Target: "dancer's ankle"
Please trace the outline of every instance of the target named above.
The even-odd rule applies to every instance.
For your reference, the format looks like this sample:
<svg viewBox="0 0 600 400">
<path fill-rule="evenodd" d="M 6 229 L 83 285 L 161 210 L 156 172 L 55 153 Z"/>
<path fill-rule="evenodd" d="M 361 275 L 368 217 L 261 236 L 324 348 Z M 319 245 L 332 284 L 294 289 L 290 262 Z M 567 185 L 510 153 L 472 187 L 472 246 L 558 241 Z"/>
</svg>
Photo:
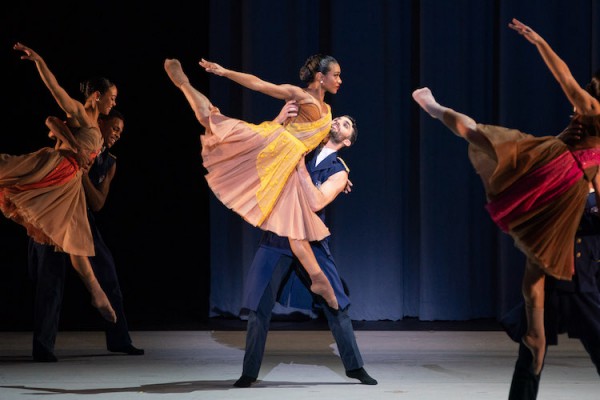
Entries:
<svg viewBox="0 0 600 400">
<path fill-rule="evenodd" d="M 530 334 L 527 334 L 522 337 L 522 342 L 532 354 L 532 365 L 531 365 L 533 373 L 537 376 L 540 375 L 543 366 L 545 355 L 546 347 L 545 338 Z"/>
</svg>

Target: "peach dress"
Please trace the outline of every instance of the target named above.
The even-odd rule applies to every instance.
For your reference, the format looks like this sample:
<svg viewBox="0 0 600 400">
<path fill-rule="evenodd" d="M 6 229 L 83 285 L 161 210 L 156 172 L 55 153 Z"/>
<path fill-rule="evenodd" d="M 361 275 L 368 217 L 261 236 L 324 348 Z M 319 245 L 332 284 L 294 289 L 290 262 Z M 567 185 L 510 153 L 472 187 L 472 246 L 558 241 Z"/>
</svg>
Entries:
<svg viewBox="0 0 600 400">
<path fill-rule="evenodd" d="M 488 200 L 486 207 L 496 224 L 513 238 L 517 247 L 525 254 L 529 261 L 539 266 L 548 274 L 558 279 L 571 280 L 574 272 L 574 240 L 589 192 L 589 183 L 598 170 L 600 162 L 600 141 L 598 137 L 589 136 L 575 147 L 569 146 L 555 136 L 536 137 L 516 130 L 496 126 L 477 124 L 477 130 L 488 138 L 493 147 L 493 155 L 478 147 L 469 144 L 469 158 L 483 181 Z"/>
<path fill-rule="evenodd" d="M 29 236 L 38 243 L 54 245 L 58 251 L 81 256 L 91 256 L 95 255 L 92 236 L 87 217 L 85 194 L 81 179 L 82 173 L 75 161 L 65 156 L 63 151 L 49 147 L 45 147 L 32 153 L 21 155 L 0 154 L 0 208 L 5 216 L 25 227 Z M 99 128 L 71 128 L 82 148 L 92 158 L 100 151 L 103 141 Z"/>
<path fill-rule="evenodd" d="M 299 105 L 298 116 L 282 125 L 269 121 L 256 125 L 222 115 L 218 109 L 214 107 L 209 118 L 210 126 L 201 137 L 203 165 L 208 171 L 205 177 L 209 186 L 219 200 L 252 225 L 275 233 L 281 236 L 302 240 L 321 240 L 329 235 L 329 230 L 322 221 L 310 208 L 300 184 L 296 166 L 302 155 L 318 146 L 328 135 L 332 119 L 330 106 L 326 105 L 327 112 L 322 114 L 319 106 L 312 103 Z"/>
</svg>

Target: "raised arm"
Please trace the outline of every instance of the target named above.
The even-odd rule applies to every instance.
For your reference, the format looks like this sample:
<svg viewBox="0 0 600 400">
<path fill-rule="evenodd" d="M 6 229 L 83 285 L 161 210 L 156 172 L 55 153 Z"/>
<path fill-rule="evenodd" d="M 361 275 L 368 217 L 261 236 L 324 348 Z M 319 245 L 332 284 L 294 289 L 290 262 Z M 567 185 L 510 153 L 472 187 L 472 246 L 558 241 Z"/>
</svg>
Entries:
<svg viewBox="0 0 600 400">
<path fill-rule="evenodd" d="M 296 168 L 300 175 L 300 180 L 302 188 L 307 195 L 307 199 L 312 210 L 316 212 L 322 209 L 330 203 L 342 192 L 346 189 L 348 180 L 348 173 L 345 171 L 338 172 L 332 175 L 318 187 L 314 185 L 306 168 L 304 155 L 300 160 Z"/>
<path fill-rule="evenodd" d="M 202 59 L 198 64 L 208 72 L 216 75 L 225 77 L 245 87 L 262 93 L 278 99 L 287 100 L 295 100 L 300 101 L 312 98 L 309 94 L 299 87 L 291 84 L 276 84 L 269 82 L 263 80 L 254 75 L 235 71 L 225 68 L 216 63 Z"/>
<path fill-rule="evenodd" d="M 73 118 L 78 122 L 80 126 L 90 126 L 91 124 L 84 107 L 82 103 L 72 98 L 58 83 L 54 75 L 49 69 L 42 57 L 34 51 L 21 43 L 16 43 L 13 48 L 24 53 L 20 59 L 33 61 L 35 63 L 41 78 L 59 105 L 67 115 L 68 118 Z"/>
<path fill-rule="evenodd" d="M 592 116 L 600 114 L 600 102 L 591 95 L 577 83 L 566 63 L 558 56 L 545 40 L 528 26 L 513 18 L 511 23 L 509 23 L 509 27 L 523 36 L 531 43 L 535 45 L 543 59 L 571 103 L 575 108 L 576 112 L 582 115 Z"/>
</svg>

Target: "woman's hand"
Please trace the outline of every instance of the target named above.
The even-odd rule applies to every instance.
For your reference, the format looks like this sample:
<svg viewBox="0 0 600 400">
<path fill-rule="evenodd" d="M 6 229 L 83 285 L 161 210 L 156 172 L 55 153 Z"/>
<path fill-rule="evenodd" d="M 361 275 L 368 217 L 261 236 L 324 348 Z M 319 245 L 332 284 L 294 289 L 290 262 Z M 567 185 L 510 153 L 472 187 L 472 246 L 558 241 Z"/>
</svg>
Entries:
<svg viewBox="0 0 600 400">
<path fill-rule="evenodd" d="M 206 72 L 212 73 L 219 76 L 223 76 L 226 72 L 228 70 L 224 68 L 218 64 L 213 62 L 208 61 L 202 58 L 199 64 L 202 67 L 206 70 Z"/>
<path fill-rule="evenodd" d="M 41 57 L 34 51 L 30 48 L 18 42 L 13 46 L 13 50 L 21 51 L 24 53 L 20 58 L 24 60 L 28 60 L 36 62 L 36 61 L 41 60 Z"/>
<path fill-rule="evenodd" d="M 521 35 L 525 37 L 529 42 L 533 44 L 537 44 L 541 39 L 539 35 L 528 26 L 527 26 L 513 17 L 512 22 L 510 22 L 508 26 L 512 29 L 516 31 Z"/>
</svg>

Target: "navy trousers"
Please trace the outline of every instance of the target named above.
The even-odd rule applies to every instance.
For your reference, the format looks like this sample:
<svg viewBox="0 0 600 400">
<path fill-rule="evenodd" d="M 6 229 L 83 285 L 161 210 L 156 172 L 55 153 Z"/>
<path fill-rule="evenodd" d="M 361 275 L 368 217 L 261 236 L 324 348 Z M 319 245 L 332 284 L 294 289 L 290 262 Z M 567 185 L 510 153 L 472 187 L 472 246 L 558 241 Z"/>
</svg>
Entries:
<svg viewBox="0 0 600 400">
<path fill-rule="evenodd" d="M 287 255 L 281 254 L 281 257 L 274 270 L 271 280 L 262 294 L 256 311 L 250 310 L 248 314 L 246 343 L 242 374 L 253 378 L 257 378 L 262 363 L 272 312 L 280 290 L 292 273 L 298 273 L 304 285 L 309 287 L 307 279 L 303 274 L 304 270 L 296 266 L 293 258 Z M 342 362 L 346 370 L 360 369 L 364 364 L 356 340 L 351 320 L 348 314 L 348 307 L 342 310 L 332 310 L 323 303 L 322 308 L 330 329 L 338 348 Z"/>
<path fill-rule="evenodd" d="M 54 349 L 59 326 L 60 314 L 64 291 L 65 276 L 67 268 L 72 268 L 69 255 L 65 253 L 55 251 L 53 246 L 39 244 L 29 239 L 28 256 L 29 274 L 35 285 L 34 317 L 33 328 L 33 354 L 40 353 L 54 353 Z M 132 343 L 123 305 L 123 299 L 112 254 L 104 242 L 96 225 L 93 215 L 88 211 L 88 218 L 93 236 L 96 255 L 90 259 L 93 270 L 100 285 L 105 292 L 117 316 L 117 323 L 105 322 L 106 343 L 108 349 L 117 349 L 126 347 Z"/>
</svg>

